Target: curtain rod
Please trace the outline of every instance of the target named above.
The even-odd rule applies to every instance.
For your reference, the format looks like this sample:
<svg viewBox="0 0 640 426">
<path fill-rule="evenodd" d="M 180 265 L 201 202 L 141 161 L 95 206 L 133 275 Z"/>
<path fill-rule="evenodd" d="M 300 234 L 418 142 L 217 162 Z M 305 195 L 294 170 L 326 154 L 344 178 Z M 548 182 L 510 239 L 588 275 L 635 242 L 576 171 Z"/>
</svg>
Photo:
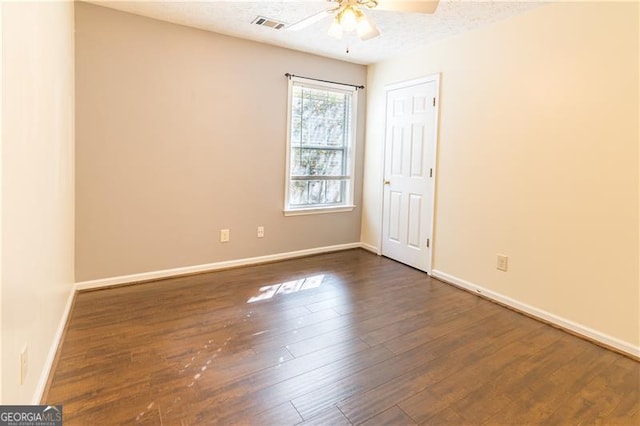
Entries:
<svg viewBox="0 0 640 426">
<path fill-rule="evenodd" d="M 351 84 L 332 81 L 314 78 L 308 77 L 298 76 L 290 73 L 286 73 L 284 74 L 289 80 L 293 77 L 298 77 L 321 82 L 330 83 L 347 86 L 353 87 L 357 89 L 363 89 L 366 87 L 362 85 L 357 85 Z"/>
</svg>

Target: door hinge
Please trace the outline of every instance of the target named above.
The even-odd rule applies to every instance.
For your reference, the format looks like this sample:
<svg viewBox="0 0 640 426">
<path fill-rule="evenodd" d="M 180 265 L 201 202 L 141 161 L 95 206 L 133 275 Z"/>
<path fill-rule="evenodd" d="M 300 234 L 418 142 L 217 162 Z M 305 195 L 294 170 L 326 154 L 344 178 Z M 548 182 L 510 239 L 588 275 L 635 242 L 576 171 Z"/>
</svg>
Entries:
<svg viewBox="0 0 640 426">
<path fill-rule="evenodd" d="M 429 176 L 430 178 L 433 177 L 433 170 L 434 169 L 430 168 Z"/>
<path fill-rule="evenodd" d="M 436 105 L 436 99 L 437 98 L 433 97 L 432 102 L 432 106 L 435 107 Z"/>
<path fill-rule="evenodd" d="M 430 239 L 428 238 L 427 240 L 426 247 L 429 248 L 430 246 Z"/>
</svg>

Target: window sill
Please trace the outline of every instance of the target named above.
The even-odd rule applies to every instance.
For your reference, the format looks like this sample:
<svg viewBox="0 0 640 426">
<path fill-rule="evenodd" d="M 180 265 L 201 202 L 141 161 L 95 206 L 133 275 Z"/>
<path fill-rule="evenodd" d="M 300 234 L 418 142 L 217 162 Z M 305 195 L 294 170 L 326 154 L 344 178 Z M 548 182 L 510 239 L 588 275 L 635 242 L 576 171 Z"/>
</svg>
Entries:
<svg viewBox="0 0 640 426">
<path fill-rule="evenodd" d="M 333 213 L 348 212 L 353 211 L 356 206 L 354 205 L 344 205 L 346 206 L 332 207 L 320 207 L 312 208 L 296 209 L 284 210 L 284 216 L 294 216 L 305 215 L 320 214 Z"/>
</svg>

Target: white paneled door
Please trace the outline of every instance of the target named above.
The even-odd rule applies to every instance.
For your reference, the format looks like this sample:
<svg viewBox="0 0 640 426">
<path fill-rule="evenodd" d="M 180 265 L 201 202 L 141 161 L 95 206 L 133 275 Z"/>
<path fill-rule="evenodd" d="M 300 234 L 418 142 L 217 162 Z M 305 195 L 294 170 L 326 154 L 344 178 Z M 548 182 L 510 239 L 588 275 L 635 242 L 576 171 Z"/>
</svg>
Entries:
<svg viewBox="0 0 640 426">
<path fill-rule="evenodd" d="M 384 180 L 382 254 L 386 256 L 424 271 L 431 272 L 432 223 L 434 192 L 437 102 L 438 81 L 436 77 L 407 83 L 387 90 Z"/>
</svg>

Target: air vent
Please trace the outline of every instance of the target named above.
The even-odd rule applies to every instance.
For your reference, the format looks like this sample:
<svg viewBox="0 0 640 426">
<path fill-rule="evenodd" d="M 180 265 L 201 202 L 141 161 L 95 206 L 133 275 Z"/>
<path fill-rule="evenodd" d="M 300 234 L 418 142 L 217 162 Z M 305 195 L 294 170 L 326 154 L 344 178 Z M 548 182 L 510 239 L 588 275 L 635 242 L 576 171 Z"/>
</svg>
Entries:
<svg viewBox="0 0 640 426">
<path fill-rule="evenodd" d="M 280 29 L 284 27 L 285 23 L 268 18 L 260 16 L 257 16 L 252 22 L 252 24 L 269 27 L 275 29 Z"/>
</svg>

